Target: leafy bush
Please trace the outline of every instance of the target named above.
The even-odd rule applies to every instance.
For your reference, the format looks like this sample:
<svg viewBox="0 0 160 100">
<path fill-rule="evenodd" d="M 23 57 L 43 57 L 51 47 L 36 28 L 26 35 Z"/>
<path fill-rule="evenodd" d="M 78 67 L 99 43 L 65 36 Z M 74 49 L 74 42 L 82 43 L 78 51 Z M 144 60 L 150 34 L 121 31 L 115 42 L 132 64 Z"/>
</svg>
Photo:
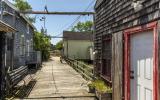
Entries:
<svg viewBox="0 0 160 100">
<path fill-rule="evenodd" d="M 71 31 L 76 32 L 92 32 L 93 30 L 93 22 L 91 21 L 87 21 L 85 22 L 78 22 L 71 30 Z"/>
<path fill-rule="evenodd" d="M 63 46 L 63 41 L 62 40 L 58 42 L 55 47 L 56 47 L 57 50 L 62 50 Z"/>
<path fill-rule="evenodd" d="M 98 92 L 105 93 L 112 93 L 112 88 L 108 86 L 103 82 L 105 81 L 100 80 L 96 80 L 87 85 L 90 86 L 88 87 L 95 88 Z"/>
<path fill-rule="evenodd" d="M 42 60 L 45 61 L 49 59 L 50 57 L 51 42 L 51 41 L 50 37 L 44 34 L 39 32 L 35 32 L 34 35 L 34 40 L 33 38 L 34 42 L 34 49 L 38 51 L 41 51 L 42 53 Z"/>
</svg>

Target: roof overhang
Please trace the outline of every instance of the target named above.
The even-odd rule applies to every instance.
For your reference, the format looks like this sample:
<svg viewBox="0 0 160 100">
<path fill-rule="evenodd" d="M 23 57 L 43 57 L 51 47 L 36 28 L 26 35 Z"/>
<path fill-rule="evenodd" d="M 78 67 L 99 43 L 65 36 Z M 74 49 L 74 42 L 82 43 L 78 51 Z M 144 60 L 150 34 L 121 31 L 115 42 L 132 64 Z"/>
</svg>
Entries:
<svg viewBox="0 0 160 100">
<path fill-rule="evenodd" d="M 16 29 L 7 24 L 0 20 L 0 31 L 7 32 L 16 32 Z"/>
<path fill-rule="evenodd" d="M 19 13 L 20 12 L 19 9 L 14 6 L 10 1 L 6 0 L 2 0 L 2 1 L 14 10 L 28 23 L 35 31 L 36 29 L 36 27 L 27 19 L 26 15 Z M 12 13 L 11 15 L 13 15 Z"/>
</svg>

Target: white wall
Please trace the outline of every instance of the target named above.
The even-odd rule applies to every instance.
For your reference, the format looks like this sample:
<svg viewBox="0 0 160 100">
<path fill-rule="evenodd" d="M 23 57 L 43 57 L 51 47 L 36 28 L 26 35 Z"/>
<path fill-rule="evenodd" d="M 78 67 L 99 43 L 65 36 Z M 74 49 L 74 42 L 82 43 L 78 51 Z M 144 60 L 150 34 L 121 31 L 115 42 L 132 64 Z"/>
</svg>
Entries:
<svg viewBox="0 0 160 100">
<path fill-rule="evenodd" d="M 93 47 L 93 42 L 92 41 L 80 40 L 67 40 L 69 41 L 64 41 L 64 55 L 67 56 L 67 51 L 68 53 L 68 57 L 71 58 L 75 59 L 73 58 L 78 59 L 85 59 L 83 60 L 88 59 L 90 59 L 90 50 L 89 50 L 92 45 Z M 67 44 L 68 46 L 68 51 L 67 48 Z"/>
</svg>

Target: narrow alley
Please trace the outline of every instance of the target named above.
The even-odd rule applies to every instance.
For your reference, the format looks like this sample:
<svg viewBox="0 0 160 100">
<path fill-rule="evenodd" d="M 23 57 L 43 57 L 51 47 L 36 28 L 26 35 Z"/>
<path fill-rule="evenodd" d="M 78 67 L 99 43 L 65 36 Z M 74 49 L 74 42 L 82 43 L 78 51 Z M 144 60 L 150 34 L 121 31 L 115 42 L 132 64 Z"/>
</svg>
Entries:
<svg viewBox="0 0 160 100">
<path fill-rule="evenodd" d="M 59 57 L 52 57 L 49 61 L 44 63 L 42 69 L 40 70 L 36 73 L 34 78 L 35 78 L 37 82 L 36 83 L 27 99 L 44 99 L 44 100 L 48 99 L 61 100 L 63 99 L 68 100 L 95 100 L 94 98 L 94 94 L 92 94 L 88 93 L 87 81 L 83 79 L 79 73 L 78 73 L 68 65 L 66 63 L 62 64 L 60 62 Z"/>
<path fill-rule="evenodd" d="M 35 0 L 0 0 L 0 100 L 160 100 L 160 21 L 160 0 L 39 0 L 38 2 Z"/>
</svg>

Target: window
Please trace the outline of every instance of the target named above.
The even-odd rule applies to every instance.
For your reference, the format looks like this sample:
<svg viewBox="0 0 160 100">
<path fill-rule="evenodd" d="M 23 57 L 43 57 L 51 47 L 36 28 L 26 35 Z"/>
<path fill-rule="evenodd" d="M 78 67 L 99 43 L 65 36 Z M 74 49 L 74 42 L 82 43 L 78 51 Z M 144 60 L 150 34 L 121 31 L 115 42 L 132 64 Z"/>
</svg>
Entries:
<svg viewBox="0 0 160 100">
<path fill-rule="evenodd" d="M 31 41 L 27 40 L 27 56 L 29 56 L 30 48 L 30 42 Z"/>
<path fill-rule="evenodd" d="M 30 32 L 30 28 L 28 23 L 27 25 L 27 32 L 29 35 Z"/>
<path fill-rule="evenodd" d="M 20 55 L 23 56 L 24 56 L 25 52 L 25 44 L 24 39 L 24 35 L 21 35 L 20 38 Z"/>
<path fill-rule="evenodd" d="M 106 79 L 107 81 L 111 81 L 111 65 L 112 53 L 111 49 L 112 51 L 112 45 L 111 47 L 112 44 L 111 39 L 111 35 L 109 35 L 105 36 L 102 40 L 102 66 L 101 70 L 102 68 L 101 73 L 102 77 Z"/>
<path fill-rule="evenodd" d="M 12 39 L 8 38 L 7 38 L 7 50 L 10 51 L 12 50 L 12 44 L 13 46 L 12 42 L 13 44 Z"/>
</svg>

